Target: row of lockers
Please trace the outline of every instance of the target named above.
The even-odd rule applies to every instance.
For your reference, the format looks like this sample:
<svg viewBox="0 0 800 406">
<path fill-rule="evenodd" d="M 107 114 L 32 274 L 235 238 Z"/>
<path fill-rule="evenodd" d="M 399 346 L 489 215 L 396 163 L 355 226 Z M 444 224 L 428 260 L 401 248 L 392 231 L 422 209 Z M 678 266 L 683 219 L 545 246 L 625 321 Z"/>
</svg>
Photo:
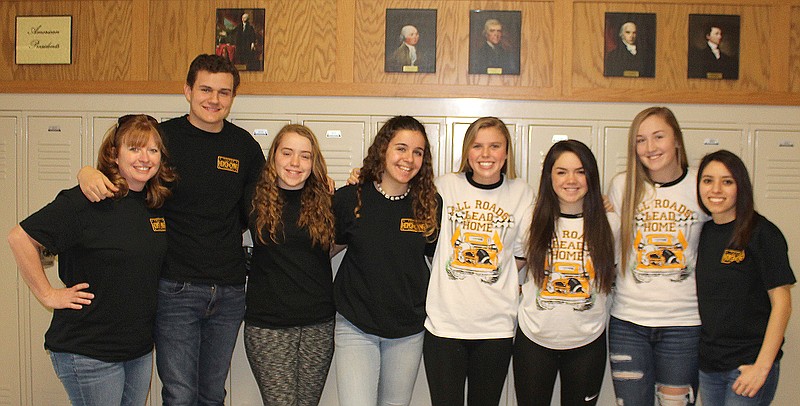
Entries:
<svg viewBox="0 0 800 406">
<path fill-rule="evenodd" d="M 57 191 L 75 185 L 75 173 L 83 165 L 94 164 L 97 149 L 106 130 L 116 122 L 117 114 L 103 113 L 95 115 L 24 115 L 0 117 L 0 188 L 4 191 L 5 203 L 0 210 L 0 229 L 7 230 L 21 218 L 41 207 L 52 199 Z M 696 165 L 703 154 L 723 148 L 739 153 L 749 166 L 755 185 L 757 208 L 779 225 L 789 241 L 794 264 L 800 264 L 800 251 L 794 244 L 800 237 L 800 222 L 787 208 L 800 208 L 800 128 L 763 126 L 759 128 L 697 124 L 684 124 L 685 142 L 691 165 Z M 66 398 L 43 349 L 43 333 L 50 322 L 50 314 L 37 302 L 14 272 L 13 259 L 6 248 L 0 251 L 0 285 L 18 287 L 7 295 L 0 295 L 0 321 L 17 324 L 21 329 L 5 328 L 0 330 L 0 339 L 5 344 L 0 352 L 0 362 L 7 367 L 0 369 L 0 404 L 33 404 L 66 404 Z M 611 177 L 626 167 L 628 123 L 616 121 L 562 121 L 510 117 L 504 119 L 513 135 L 518 174 L 537 188 L 543 158 L 552 143 L 567 138 L 578 139 L 590 146 L 597 156 L 603 183 L 607 184 Z M 301 123 L 311 128 L 318 137 L 331 174 L 339 186 L 343 185 L 351 168 L 359 165 L 374 135 L 389 116 L 294 116 L 245 115 L 230 117 L 233 122 L 249 131 L 266 151 L 274 136 L 284 124 Z M 417 117 L 424 123 L 433 151 L 435 173 L 442 174 L 459 167 L 461 157 L 461 146 L 465 131 L 474 118 L 450 117 Z M 234 357 L 229 389 L 232 404 L 240 405 L 261 403 L 240 345 Z M 800 348 L 789 341 L 787 354 L 782 382 L 800 381 Z M 336 405 L 335 389 L 327 388 L 322 404 Z M 418 384 L 416 399 L 425 404 L 427 390 L 422 379 Z M 150 112 L 153 116 L 163 120 L 183 113 L 177 112 Z M 800 340 L 800 329 L 797 322 L 792 322 L 788 335 Z M 612 401 L 608 379 L 600 403 Z M 56 267 L 48 269 L 49 280 L 57 281 Z"/>
</svg>

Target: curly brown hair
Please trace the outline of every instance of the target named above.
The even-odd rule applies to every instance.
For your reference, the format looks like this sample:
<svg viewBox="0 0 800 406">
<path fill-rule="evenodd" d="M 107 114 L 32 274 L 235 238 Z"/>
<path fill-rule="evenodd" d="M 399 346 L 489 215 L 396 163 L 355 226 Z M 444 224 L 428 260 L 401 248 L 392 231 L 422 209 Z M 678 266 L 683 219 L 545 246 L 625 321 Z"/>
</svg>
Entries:
<svg viewBox="0 0 800 406">
<path fill-rule="evenodd" d="M 139 114 L 121 116 L 116 123 L 106 133 L 99 149 L 97 161 L 97 169 L 107 177 L 120 190 L 114 194 L 114 198 L 118 199 L 127 195 L 129 189 L 127 181 L 121 175 L 116 160 L 118 156 L 118 151 L 125 146 L 145 147 L 151 138 L 152 138 L 160 152 L 161 157 L 158 172 L 146 183 L 146 203 L 149 208 L 159 208 L 172 193 L 167 184 L 176 180 L 177 176 L 173 168 L 169 164 L 169 155 L 164 143 L 164 135 L 160 128 L 157 120 L 149 115 Z"/>
<path fill-rule="evenodd" d="M 285 126 L 278 132 L 269 149 L 267 160 L 254 192 L 251 213 L 256 214 L 256 237 L 261 244 L 266 244 L 265 234 L 276 244 L 281 242 L 279 235 L 283 234 L 282 210 L 285 203 L 279 189 L 278 181 L 279 179 L 275 159 L 278 148 L 287 134 L 296 134 L 310 141 L 312 149 L 312 163 L 311 174 L 305 182 L 301 196 L 301 209 L 298 225 L 308 231 L 313 243 L 326 249 L 330 247 L 334 239 L 334 218 L 331 208 L 331 196 L 328 189 L 326 164 L 316 137 L 308 127 L 301 125 L 291 124 Z"/>
<path fill-rule="evenodd" d="M 354 212 L 358 219 L 362 201 L 362 187 L 373 182 L 380 183 L 386 168 L 386 153 L 390 142 L 399 130 L 406 130 L 418 132 L 423 136 L 425 143 L 421 168 L 409 183 L 414 219 L 424 225 L 424 236 L 429 237 L 434 236 L 438 228 L 438 203 L 436 197 L 437 192 L 434 183 L 431 148 L 424 126 L 415 118 L 408 116 L 395 116 L 387 121 L 379 130 L 369 148 L 359 175 L 357 198 L 357 203 Z"/>
</svg>

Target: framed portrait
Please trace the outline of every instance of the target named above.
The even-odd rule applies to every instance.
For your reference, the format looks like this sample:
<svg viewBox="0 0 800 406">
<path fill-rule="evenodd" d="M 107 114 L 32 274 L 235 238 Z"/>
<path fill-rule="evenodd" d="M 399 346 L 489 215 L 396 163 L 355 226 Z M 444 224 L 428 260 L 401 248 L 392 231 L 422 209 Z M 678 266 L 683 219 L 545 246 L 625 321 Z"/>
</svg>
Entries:
<svg viewBox="0 0 800 406">
<path fill-rule="evenodd" d="M 604 42 L 604 76 L 609 77 L 651 78 L 655 76 L 656 28 L 656 13 L 628 13 L 606 12 L 605 17 Z"/>
<path fill-rule="evenodd" d="M 437 9 L 386 9 L 385 54 L 384 72 L 421 73 L 434 73 L 436 69 L 436 33 Z"/>
<path fill-rule="evenodd" d="M 16 16 L 16 32 L 15 63 L 20 65 L 25 64 L 71 64 L 72 60 L 71 48 L 72 42 L 72 16 Z"/>
<path fill-rule="evenodd" d="M 521 16 L 521 11 L 475 10 L 470 10 L 469 74 L 509 75 L 519 75 L 520 71 Z"/>
<path fill-rule="evenodd" d="M 688 28 L 688 55 L 687 78 L 694 78 L 722 80 L 737 80 L 739 75 L 740 16 L 732 15 L 690 14 Z"/>
<path fill-rule="evenodd" d="M 216 9 L 215 53 L 230 59 L 239 71 L 264 71 L 265 29 L 265 9 Z"/>
</svg>

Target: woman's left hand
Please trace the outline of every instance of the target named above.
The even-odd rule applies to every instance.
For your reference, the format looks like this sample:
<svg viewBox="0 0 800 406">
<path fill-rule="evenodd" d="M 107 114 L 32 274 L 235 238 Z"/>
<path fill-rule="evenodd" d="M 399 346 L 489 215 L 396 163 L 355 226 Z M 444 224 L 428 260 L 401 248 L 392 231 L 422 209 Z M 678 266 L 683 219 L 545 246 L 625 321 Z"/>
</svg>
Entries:
<svg viewBox="0 0 800 406">
<path fill-rule="evenodd" d="M 738 395 L 749 397 L 751 398 L 755 396 L 764 384 L 770 371 L 771 367 L 767 368 L 761 367 L 754 364 L 747 365 L 742 365 L 738 368 L 741 373 L 732 386 L 733 391 Z"/>
</svg>

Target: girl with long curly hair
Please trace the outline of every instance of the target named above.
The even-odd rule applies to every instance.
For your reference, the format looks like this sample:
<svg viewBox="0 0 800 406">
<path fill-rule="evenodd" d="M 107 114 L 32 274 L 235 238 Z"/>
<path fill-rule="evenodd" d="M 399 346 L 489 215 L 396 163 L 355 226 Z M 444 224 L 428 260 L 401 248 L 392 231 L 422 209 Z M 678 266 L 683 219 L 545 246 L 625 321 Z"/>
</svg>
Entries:
<svg viewBox="0 0 800 406">
<path fill-rule="evenodd" d="M 145 403 L 149 390 L 152 369 L 158 282 L 167 249 L 166 231 L 169 226 L 160 208 L 171 192 L 164 186 L 176 179 L 170 166 L 158 122 L 148 115 L 125 115 L 107 132 L 99 151 L 97 169 L 117 186 L 118 190 L 111 199 L 93 203 L 86 199 L 78 186 L 60 192 L 52 202 L 24 220 L 10 232 L 8 239 L 22 277 L 38 300 L 53 311 L 52 321 L 45 335 L 45 344 L 57 375 L 64 386 L 73 405 L 140 405 Z M 45 251 L 59 256 L 59 277 L 66 287 L 56 288 L 50 285 L 39 255 Z"/>
<path fill-rule="evenodd" d="M 420 363 L 425 313 L 425 298 L 430 272 L 425 257 L 432 257 L 437 235 L 441 201 L 434 186 L 431 150 L 424 127 L 418 120 L 408 116 L 398 116 L 390 119 L 380 128 L 364 160 L 357 184 L 343 187 L 334 194 L 333 204 L 336 221 L 336 250 L 347 248 L 334 282 L 334 294 L 337 311 L 335 333 L 336 378 L 340 405 L 406 405 L 410 402 Z"/>
<path fill-rule="evenodd" d="M 612 285 L 616 275 L 614 233 L 619 231 L 619 217 L 614 213 L 606 213 L 596 159 L 588 147 L 576 139 L 554 143 L 544 159 L 541 179 L 527 245 L 528 278 L 522 287 L 522 298 L 518 316 L 519 324 L 514 345 L 514 381 L 519 405 L 550 405 L 556 375 L 561 375 L 561 405 L 595 405 L 598 399 L 606 364 L 606 330 Z"/>
<path fill-rule="evenodd" d="M 442 220 L 440 239 L 435 253 L 427 298 L 424 347 L 425 369 L 433 405 L 464 405 L 465 380 L 468 384 L 467 402 L 471 405 L 498 405 L 508 369 L 516 323 L 519 285 L 516 257 L 524 257 L 524 245 L 533 205 L 534 191 L 523 179 L 516 178 L 512 140 L 507 127 L 499 118 L 483 117 L 472 123 L 466 131 L 459 171 L 436 178 L 436 185 L 442 197 L 446 215 Z"/>
<path fill-rule="evenodd" d="M 329 254 L 334 238 L 334 218 L 331 209 L 331 196 L 328 189 L 326 164 L 315 136 L 308 127 L 292 124 L 282 128 L 272 142 L 263 171 L 253 193 L 250 226 L 254 246 L 246 296 L 244 340 L 247 357 L 259 387 L 264 404 L 318 404 L 329 370 L 333 352 L 334 314 L 332 274 Z"/>
</svg>

